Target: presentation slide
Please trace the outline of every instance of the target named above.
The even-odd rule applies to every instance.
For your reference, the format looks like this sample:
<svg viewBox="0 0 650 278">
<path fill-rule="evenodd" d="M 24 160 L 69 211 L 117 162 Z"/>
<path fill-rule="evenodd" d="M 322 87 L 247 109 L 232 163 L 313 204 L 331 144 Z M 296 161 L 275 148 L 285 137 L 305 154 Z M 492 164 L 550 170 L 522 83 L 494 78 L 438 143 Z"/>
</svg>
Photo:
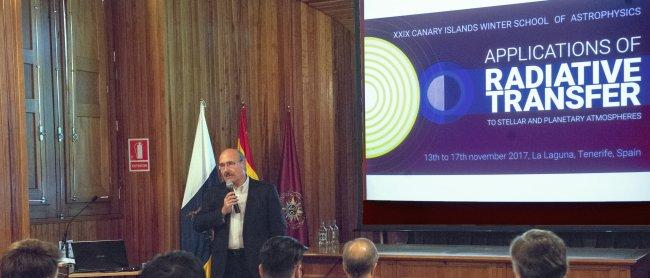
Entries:
<svg viewBox="0 0 650 278">
<path fill-rule="evenodd" d="M 363 63 L 366 175 L 365 201 L 479 202 L 650 202 L 650 57 L 650 1 L 597 1 L 585 0 L 563 1 L 391 1 L 365 0 L 362 8 Z"/>
</svg>

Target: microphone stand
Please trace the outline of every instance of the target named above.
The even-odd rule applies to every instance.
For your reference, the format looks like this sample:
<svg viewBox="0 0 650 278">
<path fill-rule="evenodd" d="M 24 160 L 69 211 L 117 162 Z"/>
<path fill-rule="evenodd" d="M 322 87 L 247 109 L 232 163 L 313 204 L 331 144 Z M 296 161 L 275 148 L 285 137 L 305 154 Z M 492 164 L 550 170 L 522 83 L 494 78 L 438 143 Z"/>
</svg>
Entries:
<svg viewBox="0 0 650 278">
<path fill-rule="evenodd" d="M 104 199 L 108 198 L 108 196 L 104 196 L 100 197 L 96 195 L 94 195 L 90 202 L 87 202 L 85 206 L 76 213 L 68 222 L 65 229 L 62 242 L 63 246 L 64 256 L 65 258 L 69 258 L 69 247 L 67 243 L 69 229 L 70 225 L 74 220 L 79 215 L 91 204 L 98 200 L 99 198 Z"/>
</svg>

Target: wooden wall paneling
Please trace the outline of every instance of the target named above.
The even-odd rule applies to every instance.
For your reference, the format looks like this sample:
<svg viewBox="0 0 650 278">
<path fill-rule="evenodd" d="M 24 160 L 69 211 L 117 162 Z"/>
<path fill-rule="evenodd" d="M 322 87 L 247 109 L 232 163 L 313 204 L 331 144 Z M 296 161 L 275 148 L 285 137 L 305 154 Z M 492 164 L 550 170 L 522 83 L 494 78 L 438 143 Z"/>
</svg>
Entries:
<svg viewBox="0 0 650 278">
<path fill-rule="evenodd" d="M 222 81 L 224 74 L 235 63 L 225 59 L 233 59 L 234 55 L 224 54 L 235 49 L 220 46 L 232 42 L 232 31 L 227 28 L 233 22 L 226 22 L 224 18 L 232 17 L 233 6 L 231 2 L 225 7 L 224 2 L 202 1 L 167 1 L 166 53 L 166 81 L 169 100 L 171 144 L 172 146 L 171 157 L 174 162 L 172 167 L 173 183 L 179 197 L 183 194 L 196 127 L 200 98 L 207 101 L 206 120 L 211 128 L 227 117 L 233 120 L 232 125 L 220 129 L 210 128 L 215 156 L 224 147 L 233 145 L 234 137 L 226 142 L 222 139 L 236 133 L 236 115 L 235 102 L 231 102 L 233 108 L 227 108 L 224 95 L 231 84 Z M 214 24 L 218 20 L 224 20 L 223 24 Z M 220 33 L 224 36 L 216 36 Z"/>
<path fill-rule="evenodd" d="M 286 61 L 287 73 L 289 74 L 288 78 L 290 82 L 287 86 L 287 90 L 286 103 L 292 107 L 292 121 L 294 132 L 300 128 L 297 122 L 297 113 L 293 113 L 303 104 L 297 98 L 298 93 L 302 91 L 302 50 L 301 52 L 303 30 L 302 27 L 304 23 L 301 13 L 302 9 L 302 5 L 293 0 L 289 0 L 288 8 L 290 12 L 287 16 L 289 20 L 289 27 L 284 32 L 289 36 L 287 48 L 285 51 L 288 58 Z M 302 171 L 302 161 L 300 158 L 304 157 L 301 153 L 300 143 L 297 141 L 302 141 L 303 139 L 294 138 L 296 141 L 297 149 L 296 149 Z M 306 181 L 303 175 L 303 183 Z"/>
<path fill-rule="evenodd" d="M 198 113 L 199 101 L 202 92 L 193 89 L 194 79 L 204 76 L 201 72 L 189 67 L 193 62 L 200 62 L 202 58 L 194 56 L 190 57 L 190 54 L 197 54 L 197 52 L 189 52 L 190 48 L 184 45 L 189 40 L 177 39 L 177 37 L 189 35 L 187 28 L 201 28 L 196 19 L 189 20 L 189 8 L 180 4 L 185 3 L 191 4 L 196 2 L 190 1 L 180 2 L 166 1 L 166 12 L 165 73 L 166 90 L 169 100 L 170 120 L 170 144 L 172 145 L 171 158 L 174 162 L 171 170 L 172 182 L 175 186 L 175 194 L 182 196 L 184 188 L 191 151 Z M 202 7 L 194 7 L 194 11 L 201 11 Z M 203 44 L 196 44 L 203 49 Z M 191 73 L 188 77 L 184 72 Z M 187 19 L 187 25 L 183 20 Z M 208 106 L 208 110 L 213 107 Z"/>
<path fill-rule="evenodd" d="M 313 185 L 315 181 L 309 179 L 308 169 L 314 168 L 310 159 L 308 144 L 318 144 L 318 136 L 309 136 L 311 131 L 310 127 L 311 115 L 307 112 L 314 109 L 317 104 L 308 99 L 313 95 L 315 84 L 310 78 L 311 74 L 309 64 L 314 64 L 312 56 L 308 49 L 315 48 L 315 35 L 309 27 L 315 25 L 315 18 L 308 13 L 309 9 L 303 5 L 299 5 L 296 12 L 299 21 L 293 21 L 298 23 L 299 33 L 299 41 L 296 47 L 294 57 L 299 60 L 296 67 L 298 76 L 295 80 L 293 95 L 297 121 L 294 122 L 296 129 L 296 138 L 300 138 L 304 140 L 297 140 L 297 148 L 302 155 L 303 160 L 301 164 L 303 173 L 305 177 L 304 187 L 306 200 L 307 204 L 318 204 L 318 186 Z M 308 217 L 318 223 L 318 206 L 316 205 L 308 213 Z"/>
<path fill-rule="evenodd" d="M 27 164 L 25 140 L 25 116 L 23 77 L 22 44 L 20 13 L 20 0 L 7 0 L 0 3 L 0 39 L 5 42 L 5 46 L 0 51 L 0 66 L 4 70 L 0 70 L 0 126 L 5 132 L 0 133 L 0 149 L 2 154 L 0 160 L 0 210 L 4 212 L 0 217 L 0 250 L 4 250 L 11 242 L 27 237 L 29 233 L 27 190 L 26 184 L 27 180 Z"/>
<path fill-rule="evenodd" d="M 460 252 L 450 250 L 435 254 L 427 254 L 427 252 L 406 253 L 394 252 L 380 252 L 380 257 L 376 271 L 375 277 L 475 277 L 514 278 L 512 266 L 507 255 L 507 248 L 476 247 L 476 252 L 471 252 L 465 255 Z M 588 249 L 575 249 L 569 253 L 581 254 L 570 259 L 568 278 L 648 278 L 647 250 L 626 249 L 604 249 L 594 252 L 594 248 Z M 342 277 L 342 270 L 340 253 L 320 253 L 310 250 L 305 255 L 303 262 L 304 277 Z M 390 247 L 387 245 L 377 247 L 381 250 Z M 494 252 L 500 248 L 499 255 Z"/>
<path fill-rule="evenodd" d="M 348 133 L 344 130 L 337 130 L 335 125 L 336 121 L 336 117 L 338 113 L 336 103 L 336 97 L 334 94 L 334 77 L 335 71 L 334 67 L 333 34 L 332 36 L 334 20 L 331 17 L 319 12 L 317 23 L 319 30 L 319 42 L 321 55 L 316 65 L 317 69 L 325 70 L 326 74 L 321 73 L 319 83 L 321 87 L 318 93 L 324 97 L 321 102 L 322 108 L 328 120 L 325 125 L 320 126 L 328 131 L 327 138 L 329 142 L 324 143 L 329 147 L 325 150 L 331 153 L 331 157 L 326 161 L 327 165 L 324 169 L 331 173 L 327 177 L 327 186 L 325 190 L 326 195 L 324 207 L 333 211 L 326 211 L 327 218 L 332 220 L 336 218 L 342 208 L 342 203 L 336 198 L 338 181 L 340 174 L 338 166 L 341 163 L 339 151 L 344 146 L 339 146 L 336 139 L 338 133 Z M 314 146 L 313 152 L 317 153 L 323 148 Z"/>
<path fill-rule="evenodd" d="M 380 261 L 377 265 L 376 272 L 377 276 L 382 277 L 398 277 L 398 263 L 395 261 Z"/>
<path fill-rule="evenodd" d="M 68 238 L 78 241 L 90 240 L 121 239 L 123 238 L 122 227 L 122 220 L 118 217 L 105 219 L 83 218 L 77 220 L 70 225 Z M 32 224 L 30 227 L 30 237 L 54 243 L 60 241 L 65 229 L 67 223 L 63 222 L 42 222 L 44 223 Z"/>
<path fill-rule="evenodd" d="M 62 232 L 65 228 L 65 225 L 61 225 L 60 223 L 53 223 L 49 224 L 43 224 L 33 225 L 35 224 L 30 225 L 30 237 L 50 242 L 57 242 L 61 240 L 61 236 Z"/>
<path fill-rule="evenodd" d="M 236 48 L 235 53 L 237 60 L 236 66 L 239 73 L 239 78 L 236 76 L 230 76 L 236 80 L 236 93 L 239 98 L 239 102 L 245 102 L 249 107 L 249 112 L 248 116 L 249 122 L 248 128 L 249 134 L 249 139 L 256 138 L 257 134 L 249 119 L 255 119 L 258 107 L 252 104 L 251 95 L 257 93 L 260 87 L 258 72 L 257 70 L 260 64 L 260 45 L 261 41 L 259 24 L 261 24 L 259 16 L 260 11 L 260 7 L 262 0 L 244 1 L 232 1 L 233 5 L 232 12 L 232 23 L 235 29 L 234 38 Z M 252 140 L 251 143 L 253 154 L 257 153 L 259 158 L 259 150 L 257 140 Z M 233 123 L 238 123 L 239 117 L 237 113 Z M 236 105 L 236 111 L 239 112 L 238 103 Z M 252 105 L 253 112 L 250 110 Z"/>
<path fill-rule="evenodd" d="M 335 95 L 336 125 L 335 129 L 337 133 L 336 141 L 337 151 L 337 162 L 336 202 L 340 204 L 340 208 L 337 212 L 337 223 L 340 229 L 340 240 L 344 242 L 353 238 L 353 232 L 357 225 L 358 218 L 357 213 L 359 208 L 358 197 L 359 186 L 361 179 L 361 151 L 362 147 L 360 136 L 362 125 L 360 116 L 360 100 L 355 85 L 356 75 L 354 53 L 354 37 L 344 26 L 333 20 L 333 47 L 334 72 L 333 79 Z"/>
<path fill-rule="evenodd" d="M 277 23 L 277 30 L 276 34 L 278 43 L 278 63 L 277 67 L 278 73 L 277 84 L 279 92 L 277 111 L 279 119 L 277 121 L 279 133 L 276 141 L 279 145 L 273 147 L 270 149 L 277 149 L 279 154 L 275 155 L 276 160 L 270 162 L 270 165 L 281 165 L 284 139 L 283 127 L 286 120 L 286 111 L 290 105 L 294 109 L 291 97 L 293 88 L 295 68 L 293 66 L 293 60 L 292 49 L 294 45 L 293 28 L 295 0 L 279 0 L 277 7 L 278 15 L 276 19 Z M 268 180 L 279 186 L 280 170 L 272 172 Z M 292 120 L 292 127 L 295 131 L 295 125 Z M 274 155 L 268 154 L 272 157 Z"/>
<path fill-rule="evenodd" d="M 269 84 L 264 84 L 266 76 L 262 71 L 265 55 L 273 55 L 271 48 L 264 48 L 264 38 L 268 36 L 261 30 L 272 27 L 264 16 L 272 16 L 274 11 L 268 11 L 273 7 L 261 7 L 275 1 L 254 0 L 246 2 L 236 1 L 233 11 L 233 22 L 235 26 L 235 40 L 238 45 L 236 54 L 239 60 L 238 65 L 241 78 L 238 82 L 239 87 L 238 94 L 248 108 L 247 122 L 249 141 L 258 175 L 262 180 L 266 180 L 268 172 L 262 171 L 265 159 L 262 149 L 262 128 L 264 119 L 260 117 L 265 114 L 264 101 L 265 95 L 261 95 L 261 90 Z M 233 123 L 239 124 L 239 116 L 238 112 Z M 274 31 L 270 28 L 269 34 Z M 270 98 L 274 95 L 269 93 Z M 262 52 L 265 50 L 270 53 Z"/>
<path fill-rule="evenodd" d="M 300 61 L 300 79 L 297 80 L 299 88 L 293 93 L 296 105 L 296 141 L 298 153 L 302 155 L 301 168 L 303 176 L 303 190 L 307 212 L 310 236 L 310 241 L 315 247 L 318 228 L 321 221 L 330 219 L 334 217 L 334 203 L 328 200 L 328 180 L 335 174 L 324 165 L 331 163 L 333 154 L 331 146 L 332 142 L 328 138 L 326 132 L 331 132 L 327 125 L 330 120 L 327 115 L 321 109 L 327 99 L 323 98 L 325 92 L 319 92 L 319 74 L 326 74 L 325 70 L 318 62 L 319 49 L 318 40 L 317 20 L 318 12 L 305 5 L 300 5 L 300 47 L 299 51 Z"/>
<path fill-rule="evenodd" d="M 196 127 L 196 120 L 198 116 L 199 100 L 203 98 L 207 101 L 206 118 L 207 122 L 211 123 L 221 110 L 218 99 L 208 94 L 217 90 L 211 86 L 217 83 L 213 81 L 215 71 L 211 67 L 215 56 L 211 52 L 217 53 L 223 49 L 214 50 L 215 43 L 210 22 L 214 19 L 212 15 L 215 4 L 209 1 L 166 1 L 166 58 L 166 83 L 169 100 L 171 135 L 170 142 L 172 146 L 171 157 L 174 162 L 171 172 L 176 193 L 182 196 Z M 212 138 L 215 150 L 218 150 L 218 142 L 213 131 Z"/>
<path fill-rule="evenodd" d="M 286 104 L 292 105 L 297 146 L 302 173 L 310 233 L 314 243 L 319 219 L 333 219 L 335 215 L 335 188 L 336 182 L 335 149 L 334 63 L 334 51 L 332 19 L 298 1 L 288 0 L 260 1 L 183 1 L 171 0 L 166 2 L 165 81 L 169 102 L 172 169 L 172 180 L 178 194 L 182 196 L 198 113 L 198 101 L 202 98 L 208 102 L 206 116 L 216 156 L 222 148 L 235 146 L 241 101 L 245 102 L 249 109 L 248 116 L 249 137 L 258 172 L 264 180 L 276 183 L 279 177 L 281 157 L 282 123 Z"/>
<path fill-rule="evenodd" d="M 180 205 L 179 197 L 171 183 L 170 141 L 168 114 L 169 110 L 164 78 L 164 3 L 153 0 L 142 1 L 126 0 L 118 0 L 114 9 L 116 52 L 117 92 L 122 100 L 122 106 L 117 116 L 123 124 L 123 136 L 118 143 L 125 160 L 127 159 L 126 138 L 146 137 L 150 139 L 151 172 L 129 173 L 127 167 L 123 167 L 124 179 L 123 199 L 125 203 L 124 208 L 124 233 L 131 261 L 135 263 L 147 261 L 157 253 L 169 249 L 178 248 L 178 209 Z"/>
<path fill-rule="evenodd" d="M 314 257 L 305 258 L 303 262 L 303 277 L 313 278 L 318 277 L 341 278 L 348 277 L 343 270 L 342 261 L 340 257 L 335 257 L 326 257 L 312 258 Z M 384 275 L 387 271 L 383 267 L 378 264 L 377 269 L 373 277 L 378 277 L 376 278 L 384 277 Z M 381 268 L 381 271 L 378 269 Z"/>
<path fill-rule="evenodd" d="M 129 120 L 124 123 L 127 138 L 148 137 L 151 141 L 159 139 L 152 137 L 149 131 L 155 123 L 150 120 L 148 115 L 152 115 L 148 83 L 150 68 L 149 57 L 146 53 L 148 41 L 147 34 L 147 1 L 136 1 L 132 16 L 135 17 L 132 28 L 135 32 L 129 35 L 134 36 L 129 40 L 133 45 L 125 51 L 136 57 L 129 66 L 135 70 L 126 77 L 135 82 L 124 89 L 126 95 Z M 136 261 L 145 261 L 156 253 L 153 241 L 161 241 L 161 236 L 155 228 L 156 221 L 153 217 L 154 212 L 151 200 L 153 196 L 153 172 L 146 173 L 127 173 L 125 188 L 127 192 L 133 189 L 136 193 L 127 193 L 125 201 L 135 206 L 135 210 L 125 215 L 125 220 L 131 219 L 138 220 L 132 235 L 127 232 L 126 237 L 133 239 L 133 246 L 138 249 Z M 156 155 L 152 154 L 152 146 L 150 146 L 150 160 L 155 159 Z"/>
<path fill-rule="evenodd" d="M 173 78 L 183 76 L 177 73 L 180 69 L 170 67 L 169 65 L 180 58 L 173 51 L 179 48 L 174 42 L 173 38 L 179 26 L 176 25 L 176 8 L 171 1 L 165 1 L 165 43 L 164 41 L 165 64 L 164 69 L 165 91 L 169 100 L 169 112 L 172 116 L 176 109 L 184 107 L 182 105 L 178 105 L 173 97 L 175 91 L 183 92 L 182 87 L 176 87 L 172 85 L 180 83 L 180 80 Z M 169 118 L 170 128 L 171 135 L 169 139 L 170 145 L 178 144 L 177 139 L 174 135 L 177 134 L 172 127 L 181 127 L 185 125 L 179 125 L 179 120 L 182 121 L 184 115 L 183 111 L 178 113 L 180 119 L 176 119 L 172 117 Z M 176 145 L 176 148 L 171 148 L 170 158 L 177 163 L 185 165 L 184 157 L 178 157 L 175 150 L 179 149 L 184 151 L 189 147 L 182 145 Z M 178 185 L 185 184 L 180 182 L 181 176 L 183 176 L 182 171 L 178 171 L 180 167 L 172 167 L 170 168 L 171 176 L 171 183 Z M 182 195 L 181 186 L 176 186 L 173 194 Z M 181 132 L 188 129 L 183 128 L 178 128 Z M 186 94 L 178 93 L 182 96 Z"/>
<path fill-rule="evenodd" d="M 491 263 L 475 263 L 459 262 L 437 261 L 397 261 L 396 271 L 399 275 L 399 277 L 475 277 L 496 278 L 505 277 L 506 273 L 505 264 Z"/>
<path fill-rule="evenodd" d="M 108 64 L 108 74 L 107 74 L 109 90 L 108 89 L 109 129 L 110 154 L 111 180 L 112 183 L 111 188 L 110 213 L 114 215 L 120 215 L 122 218 L 120 221 L 120 227 L 123 226 L 123 208 L 124 204 L 123 199 L 123 181 L 125 173 L 122 170 L 125 164 L 123 157 L 124 153 L 120 146 L 125 142 L 123 139 L 123 129 L 119 121 L 123 119 L 117 116 L 122 106 L 122 99 L 117 90 L 117 72 L 115 60 L 113 55 L 116 54 L 115 34 L 114 21 L 114 0 L 106 3 L 107 7 L 105 11 L 107 35 L 107 46 L 109 59 Z M 120 238 L 123 238 L 123 234 L 120 229 Z"/>
<path fill-rule="evenodd" d="M 229 52 L 232 48 L 225 48 L 225 41 L 228 26 L 223 26 L 224 18 L 217 13 L 217 7 L 219 2 L 208 2 L 213 3 L 206 8 L 207 12 L 207 21 L 209 25 L 206 29 L 206 42 L 201 42 L 206 45 L 206 58 L 209 62 L 206 66 L 208 74 L 208 91 L 204 92 L 209 105 L 206 114 L 208 125 L 210 129 L 213 142 L 213 150 L 220 150 L 222 146 L 229 142 L 224 142 L 224 138 L 230 137 L 230 129 L 226 128 L 214 129 L 224 125 L 220 124 L 227 120 L 221 115 L 226 115 L 225 111 L 228 111 L 225 104 L 220 101 L 229 91 L 229 83 L 225 82 L 226 67 L 227 59 L 233 58 Z"/>
<path fill-rule="evenodd" d="M 182 197 L 175 193 L 175 186 L 171 184 L 170 135 L 168 93 L 165 89 L 164 56 L 165 27 L 164 22 L 164 4 L 159 1 L 151 0 L 147 2 L 147 10 L 148 48 L 146 52 L 150 54 L 151 64 L 151 78 L 148 79 L 150 88 L 150 97 L 153 101 L 152 110 L 154 126 L 151 130 L 153 137 L 157 139 L 154 144 L 153 154 L 158 156 L 152 157 L 153 181 L 155 191 L 152 197 L 157 201 L 155 211 L 159 211 L 156 215 L 157 224 L 161 229 L 162 235 L 159 250 L 167 250 L 179 247 L 178 218 Z"/>
<path fill-rule="evenodd" d="M 337 152 L 339 148 L 336 144 L 335 137 L 336 131 L 334 126 L 336 110 L 335 110 L 333 90 L 332 39 L 332 19 L 318 11 L 316 18 L 315 30 L 317 35 L 315 51 L 317 50 L 315 62 L 313 66 L 314 76 L 311 82 L 316 82 L 317 86 L 316 91 L 311 93 L 319 98 L 314 102 L 318 105 L 318 114 L 312 119 L 318 119 L 314 126 L 320 128 L 321 134 L 323 141 L 319 144 L 310 146 L 313 159 L 317 159 L 321 169 L 312 169 L 313 173 L 318 173 L 318 178 L 321 182 L 319 190 L 319 213 L 323 219 L 333 220 L 336 216 L 336 212 L 340 210 L 341 203 L 337 202 L 336 197 L 336 181 L 339 174 L 336 170 L 337 158 Z"/>
<path fill-rule="evenodd" d="M 308 49 L 313 48 L 314 36 L 309 27 L 314 25 L 314 18 L 308 15 L 309 8 L 299 4 L 295 11 L 297 19 L 293 21 L 297 27 L 299 35 L 295 38 L 300 40 L 295 45 L 295 52 L 294 57 L 297 61 L 295 69 L 297 76 L 294 80 L 294 89 L 292 97 L 295 109 L 293 125 L 295 129 L 296 147 L 302 172 L 303 184 L 303 194 L 310 240 L 311 246 L 317 246 L 317 233 L 321 218 L 319 214 L 319 189 L 318 185 L 319 181 L 311 173 L 317 166 L 313 165 L 313 161 L 309 144 L 318 145 L 320 137 L 315 134 L 310 134 L 310 114 L 305 112 L 313 109 L 316 104 L 308 99 L 313 93 L 313 82 L 309 82 L 309 69 L 308 65 L 314 63 L 309 55 Z"/>
<path fill-rule="evenodd" d="M 210 129 L 215 155 L 226 146 L 233 146 L 236 132 L 237 107 L 234 101 L 227 101 L 226 94 L 233 82 L 224 82 L 228 79 L 224 75 L 233 68 L 235 55 L 228 54 L 236 49 L 228 46 L 232 41 L 234 32 L 228 28 L 233 22 L 227 22 L 224 18 L 232 18 L 233 7 L 231 2 L 226 6 L 223 1 L 167 1 L 166 56 L 166 80 L 169 97 L 171 133 L 170 141 L 173 146 L 171 156 L 174 163 L 172 167 L 173 183 L 179 195 L 183 194 L 196 127 L 200 98 L 207 101 L 206 120 Z M 224 119 L 233 121 L 228 125 L 216 129 Z M 222 24 L 216 24 L 217 20 L 222 20 Z"/>
<path fill-rule="evenodd" d="M 304 210 L 308 231 L 309 243 L 312 248 L 317 246 L 317 235 L 319 220 L 317 213 L 318 209 L 318 203 L 316 191 L 312 185 L 312 177 L 307 175 L 306 154 L 305 144 L 313 139 L 304 135 L 304 123 L 303 110 L 311 108 L 309 106 L 305 107 L 303 97 L 305 93 L 303 80 L 303 73 L 304 61 L 302 48 L 305 42 L 304 38 L 307 34 L 304 32 L 307 22 L 306 17 L 303 17 L 303 8 L 302 3 L 290 0 L 291 21 L 290 32 L 291 39 L 289 52 L 291 58 L 289 66 L 291 75 L 287 99 L 292 111 L 291 113 L 295 144 L 296 144 L 296 154 L 300 169 Z"/>
<path fill-rule="evenodd" d="M 208 123 L 217 146 L 214 150 L 218 156 L 219 151 L 227 146 L 235 146 L 237 130 L 237 125 L 239 106 L 241 99 L 238 83 L 243 76 L 239 70 L 241 66 L 241 61 L 238 52 L 241 47 L 237 41 L 237 34 L 241 34 L 239 23 L 233 21 L 235 17 L 241 18 L 239 14 L 233 14 L 237 11 L 234 6 L 238 1 L 216 1 L 211 9 L 213 22 L 217 24 L 210 27 L 216 29 L 216 33 L 212 39 L 214 42 L 210 52 L 216 61 L 216 70 L 212 73 L 217 77 L 214 81 L 218 91 L 214 96 L 209 103 L 212 107 L 208 112 L 210 116 Z"/>
<path fill-rule="evenodd" d="M 210 125 L 222 110 L 217 99 L 209 93 L 216 92 L 214 79 L 216 75 L 213 53 L 224 49 L 215 50 L 216 43 L 212 30 L 213 11 L 216 4 L 210 1 L 166 1 L 166 40 L 164 45 L 166 49 L 165 71 L 166 88 L 169 100 L 170 122 L 170 130 L 171 158 L 174 162 L 171 170 L 173 187 L 177 195 L 182 197 L 195 133 L 200 98 L 207 101 L 206 120 Z M 220 133 L 213 130 L 211 136 L 214 148 L 218 153 L 219 141 L 214 135 Z"/>
<path fill-rule="evenodd" d="M 9 151 L 8 156 L 10 163 L 10 187 L 11 197 L 10 199 L 11 209 L 2 211 L 9 211 L 11 215 L 11 239 L 15 241 L 29 236 L 29 227 L 28 192 L 25 186 L 27 179 L 26 167 L 27 163 L 25 139 L 25 118 L 21 115 L 25 115 L 25 108 L 22 104 L 24 100 L 24 82 L 21 69 L 23 64 L 21 52 L 20 11 L 20 5 L 19 0 L 2 1 L 3 3 L 11 11 L 10 16 L 4 17 L 6 37 L 2 40 L 8 43 L 4 44 L 9 47 L 5 50 L 7 62 L 4 66 L 8 73 L 6 79 L 13 89 L 9 89 L 8 99 L 7 103 L 9 106 L 2 110 L 9 114 L 9 123 L 7 126 L 7 132 L 9 135 L 8 145 L 1 145 L 6 146 Z M 3 90 L 0 85 L 0 96 Z"/>
<path fill-rule="evenodd" d="M 251 88 L 250 95 L 251 111 L 256 110 L 250 114 L 257 117 L 249 119 L 251 136 L 249 138 L 253 147 L 253 153 L 256 158 L 256 165 L 261 173 L 264 180 L 274 183 L 278 180 L 281 162 L 281 146 L 282 134 L 281 118 L 284 114 L 280 100 L 284 92 L 280 92 L 280 84 L 285 76 L 280 71 L 281 47 L 283 43 L 280 39 L 281 30 L 278 19 L 284 15 L 281 6 L 282 0 L 274 1 L 260 1 L 257 17 L 254 21 L 259 37 L 258 44 L 251 48 L 257 48 L 256 55 L 252 60 L 258 60 L 258 65 L 250 67 L 256 77 L 248 82 L 252 84 L 257 84 L 257 88 Z"/>
<path fill-rule="evenodd" d="M 128 151 L 126 145 L 128 137 L 146 137 L 145 133 L 133 134 L 133 130 L 143 130 L 142 120 L 136 120 L 143 116 L 137 108 L 146 109 L 146 105 L 140 102 L 144 98 L 138 98 L 138 94 L 144 94 L 140 89 L 135 87 L 138 70 L 132 64 L 140 65 L 144 61 L 138 61 L 137 51 L 133 50 L 139 42 L 133 38 L 137 22 L 143 16 L 135 14 L 142 7 L 136 7 L 137 2 L 119 1 L 113 7 L 116 60 L 116 92 L 121 101 L 122 106 L 118 108 L 116 117 L 120 120 L 122 132 L 118 136 L 118 147 L 122 156 L 123 166 L 120 170 L 123 174 L 122 192 L 124 219 L 124 235 L 130 262 L 140 261 L 143 252 L 141 249 L 145 248 L 146 244 L 138 240 L 143 237 L 139 231 L 145 230 L 139 226 L 144 224 L 144 212 L 137 207 L 140 203 L 136 202 L 141 194 L 142 188 L 146 183 L 137 178 L 146 174 L 133 174 L 128 172 Z M 143 199 L 141 203 L 145 203 L 148 201 Z M 158 236 L 151 233 L 152 237 Z M 143 66 L 142 71 L 146 70 Z"/>
<path fill-rule="evenodd" d="M 602 266 L 586 265 L 577 265 L 579 266 L 570 265 L 569 270 L 567 274 L 567 278 L 625 278 L 630 277 L 631 273 L 629 268 L 624 267 L 616 268 Z M 645 273 L 646 277 L 649 274 Z"/>
<path fill-rule="evenodd" d="M 355 21 L 353 20 L 355 19 L 354 15 L 355 5 L 358 5 L 358 2 L 354 0 L 301 0 L 301 1 L 309 4 L 310 6 L 319 10 L 330 16 L 345 26 L 349 30 L 354 30 Z"/>
<path fill-rule="evenodd" d="M 0 146 L 2 149 L 2 154 L 0 157 L 0 208 L 3 211 L 11 211 L 12 190 L 11 175 L 11 161 L 8 156 L 9 150 L 7 146 L 10 139 L 10 135 L 7 131 L 0 134 Z M 8 112 L 10 94 L 14 94 L 16 87 L 15 80 L 18 78 L 15 71 L 0 71 L 0 128 L 4 129 L 8 128 L 11 116 Z M 1 213 L 0 218 L 0 247 L 3 250 L 12 243 L 12 232 L 11 227 L 13 222 L 11 213 Z M 7 34 L 7 29 L 11 29 L 11 21 L 12 13 L 17 12 L 13 10 L 11 5 L 0 5 L 0 38 L 4 41 L 11 38 L 11 34 Z M 3 68 L 10 68 L 6 66 L 11 63 L 12 54 L 10 47 L 0 48 L 0 66 Z"/>
</svg>

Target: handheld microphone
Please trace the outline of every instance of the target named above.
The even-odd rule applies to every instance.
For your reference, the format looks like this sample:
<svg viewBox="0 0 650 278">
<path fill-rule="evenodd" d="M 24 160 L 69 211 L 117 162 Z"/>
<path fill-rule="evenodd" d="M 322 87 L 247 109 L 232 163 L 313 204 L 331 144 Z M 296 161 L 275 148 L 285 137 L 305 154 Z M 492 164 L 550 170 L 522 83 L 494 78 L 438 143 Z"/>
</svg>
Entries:
<svg viewBox="0 0 650 278">
<path fill-rule="evenodd" d="M 67 243 L 69 229 L 70 225 L 78 215 L 79 215 L 92 203 L 93 203 L 99 199 L 107 199 L 110 197 L 108 196 L 99 196 L 95 195 L 91 200 L 91 201 L 87 202 L 85 206 L 76 213 L 68 222 L 65 229 L 62 242 L 63 246 L 64 256 L 69 259 L 69 247 Z"/>
<path fill-rule="evenodd" d="M 226 181 L 226 186 L 229 192 L 234 192 L 234 185 L 232 181 Z M 233 205 L 234 212 L 236 213 L 240 213 L 240 208 L 238 204 L 237 203 Z"/>
</svg>

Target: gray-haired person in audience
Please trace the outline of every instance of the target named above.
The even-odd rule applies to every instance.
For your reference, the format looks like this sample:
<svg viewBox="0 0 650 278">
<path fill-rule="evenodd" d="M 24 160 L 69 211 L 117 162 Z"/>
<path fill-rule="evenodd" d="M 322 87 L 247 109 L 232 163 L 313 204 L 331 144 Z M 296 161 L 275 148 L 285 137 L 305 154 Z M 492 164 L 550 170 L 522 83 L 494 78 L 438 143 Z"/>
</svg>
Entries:
<svg viewBox="0 0 650 278">
<path fill-rule="evenodd" d="M 4 254 L 0 263 L 0 277 L 7 278 L 52 278 L 58 276 L 58 263 L 62 255 L 55 245 L 35 239 L 25 239 L 12 244 Z"/>
<path fill-rule="evenodd" d="M 566 247 L 562 239 L 554 233 L 550 231 L 536 229 L 532 229 L 513 239 L 510 245 L 510 251 L 515 277 L 520 278 L 564 278 L 568 269 L 568 263 L 566 255 Z"/>
<path fill-rule="evenodd" d="M 357 238 L 345 244 L 343 252 L 343 268 L 349 278 L 364 278 L 373 276 L 379 257 L 378 252 L 373 242 L 365 238 Z"/>
<path fill-rule="evenodd" d="M 205 278 L 205 272 L 199 260 L 191 253 L 184 251 L 173 251 L 168 253 L 156 256 L 150 261 L 146 263 L 140 275 L 141 278 Z"/>
</svg>

